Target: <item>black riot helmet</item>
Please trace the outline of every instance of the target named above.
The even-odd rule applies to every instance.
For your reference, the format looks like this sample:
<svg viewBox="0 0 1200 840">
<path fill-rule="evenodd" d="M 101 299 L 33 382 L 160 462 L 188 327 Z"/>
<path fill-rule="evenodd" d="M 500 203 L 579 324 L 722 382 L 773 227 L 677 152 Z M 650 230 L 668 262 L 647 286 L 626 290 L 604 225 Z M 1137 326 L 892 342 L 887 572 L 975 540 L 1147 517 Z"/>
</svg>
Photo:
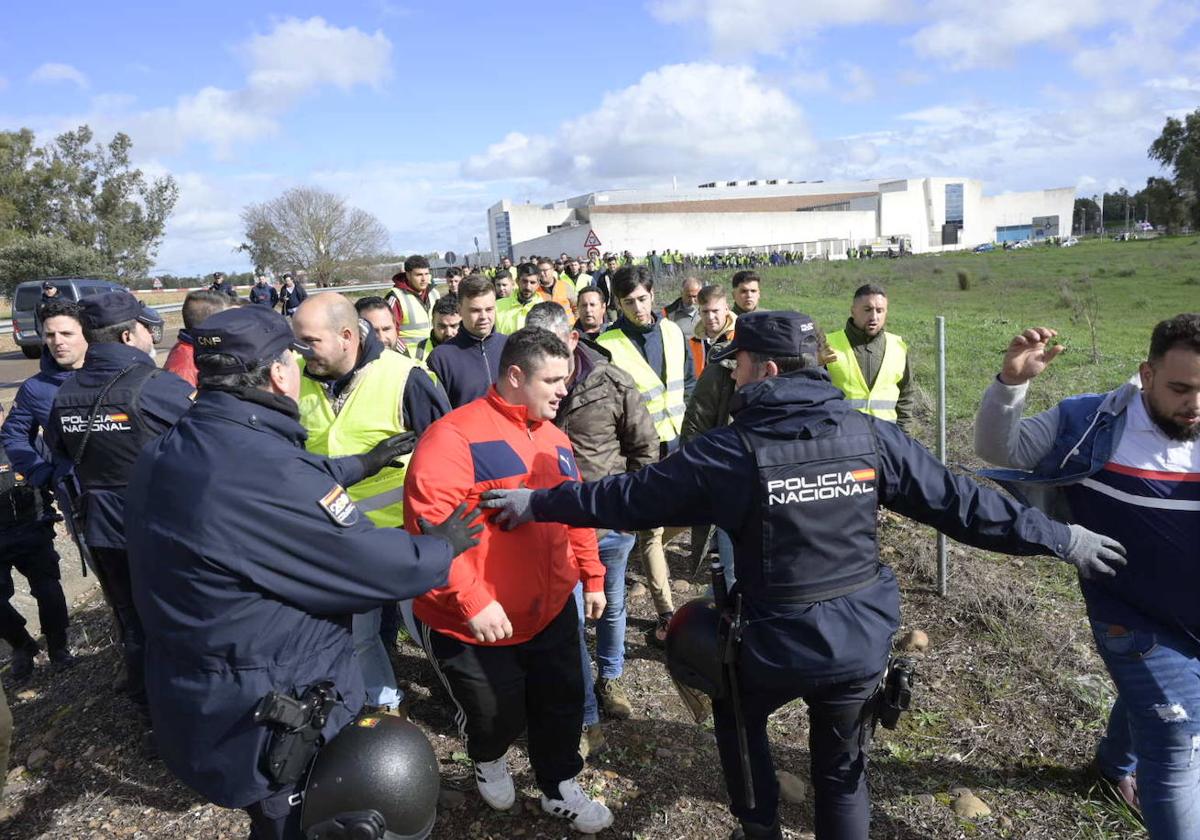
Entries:
<svg viewBox="0 0 1200 840">
<path fill-rule="evenodd" d="M 438 759 L 424 733 L 415 725 L 392 715 L 360 716 L 318 752 L 303 794 L 302 826 L 307 840 L 425 840 L 433 830 L 439 793 Z"/>
<path fill-rule="evenodd" d="M 668 626 L 666 640 L 667 668 L 672 677 L 680 683 L 716 698 L 724 696 L 720 632 L 721 616 L 712 598 L 699 598 L 691 601 L 677 609 Z"/>
</svg>

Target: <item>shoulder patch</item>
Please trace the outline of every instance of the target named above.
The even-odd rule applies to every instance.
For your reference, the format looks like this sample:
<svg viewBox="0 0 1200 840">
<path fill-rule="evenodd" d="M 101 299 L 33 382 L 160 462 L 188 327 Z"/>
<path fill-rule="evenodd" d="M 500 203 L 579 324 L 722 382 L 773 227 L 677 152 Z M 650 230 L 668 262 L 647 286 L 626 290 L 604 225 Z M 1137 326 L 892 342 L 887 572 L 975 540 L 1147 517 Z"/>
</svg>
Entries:
<svg viewBox="0 0 1200 840">
<path fill-rule="evenodd" d="M 359 511 L 344 488 L 340 484 L 336 484 L 317 502 L 334 523 L 342 527 L 348 527 L 354 525 L 359 519 Z"/>
</svg>

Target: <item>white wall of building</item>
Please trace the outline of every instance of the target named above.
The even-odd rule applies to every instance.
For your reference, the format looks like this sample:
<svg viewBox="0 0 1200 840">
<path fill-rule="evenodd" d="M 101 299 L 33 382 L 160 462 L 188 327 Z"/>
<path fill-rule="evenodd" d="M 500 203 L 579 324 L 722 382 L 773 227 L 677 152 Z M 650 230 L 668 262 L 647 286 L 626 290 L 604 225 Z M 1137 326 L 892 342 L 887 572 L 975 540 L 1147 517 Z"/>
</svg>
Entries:
<svg viewBox="0 0 1200 840">
<path fill-rule="evenodd" d="M 594 230 L 601 243 L 601 251 L 630 251 L 638 256 L 652 251 L 678 250 L 685 253 L 702 254 L 718 248 L 780 246 L 831 239 L 848 241 L 854 245 L 872 242 L 876 237 L 875 213 L 871 211 L 847 211 L 843 212 L 665 213 L 630 214 L 620 213 L 593 213 L 591 227 L 568 228 L 514 245 L 516 256 L 548 255 L 555 256 L 563 252 L 581 256 L 587 252 L 583 245 L 589 229 Z"/>
<path fill-rule="evenodd" d="M 546 233 L 547 227 L 561 225 L 576 217 L 572 208 L 609 204 L 644 202 L 648 196 L 630 191 L 587 194 L 548 206 L 500 204 L 489 210 L 489 222 L 501 208 L 509 213 L 514 257 L 534 255 L 585 254 L 584 240 L 590 228 L 596 231 L 602 251 L 629 251 L 637 255 L 670 249 L 701 255 L 718 249 L 780 247 L 835 239 L 855 248 L 895 237 L 907 240 L 913 252 L 956 250 L 996 240 L 996 227 L 1031 224 L 1034 217 L 1059 216 L 1059 235 L 1069 235 L 1073 211 L 1074 189 L 1066 188 L 985 196 L 979 179 L 941 177 L 886 181 L 774 186 L 759 193 L 838 194 L 856 187 L 859 191 L 878 190 L 878 195 L 852 199 L 848 211 L 668 213 L 591 213 L 591 226 L 586 223 Z M 946 221 L 946 186 L 961 183 L 963 195 L 963 225 L 957 245 L 942 246 L 942 228 Z M 652 198 L 727 198 L 732 192 L 751 193 L 755 188 L 733 188 L 654 194 Z"/>
</svg>

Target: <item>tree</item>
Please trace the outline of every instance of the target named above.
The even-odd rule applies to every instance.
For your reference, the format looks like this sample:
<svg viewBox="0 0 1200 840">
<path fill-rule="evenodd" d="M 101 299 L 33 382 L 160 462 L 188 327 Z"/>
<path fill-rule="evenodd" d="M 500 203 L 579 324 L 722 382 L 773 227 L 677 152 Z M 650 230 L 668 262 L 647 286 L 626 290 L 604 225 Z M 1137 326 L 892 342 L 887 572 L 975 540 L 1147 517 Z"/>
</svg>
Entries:
<svg viewBox="0 0 1200 840">
<path fill-rule="evenodd" d="M 10 239 L 39 236 L 59 237 L 96 252 L 115 278 L 126 282 L 143 276 L 148 271 L 178 197 L 178 185 L 169 175 L 149 180 L 140 169 L 131 168 L 132 140 L 120 132 L 106 145 L 92 142 L 94 133 L 85 125 L 59 136 L 45 147 L 36 147 L 33 133 L 26 128 L 16 132 L 0 132 L 0 230 Z"/>
<path fill-rule="evenodd" d="M 1100 208 L 1094 197 L 1092 198 L 1076 198 L 1074 204 L 1074 225 L 1078 226 L 1078 233 L 1082 235 L 1087 232 L 1090 223 L 1096 229 L 1100 224 Z"/>
<path fill-rule="evenodd" d="M 1135 195 L 1134 199 L 1137 205 L 1146 207 L 1148 220 L 1155 224 L 1165 224 L 1169 232 L 1173 232 L 1187 222 L 1187 202 L 1175 183 L 1171 179 L 1161 178 L 1148 178 L 1146 187 Z"/>
<path fill-rule="evenodd" d="M 0 249 L 0 293 L 11 298 L 17 284 L 24 281 L 59 275 L 112 277 L 111 268 L 95 249 L 76 244 L 62 237 L 38 235 L 19 239 L 16 243 Z"/>
<path fill-rule="evenodd" d="M 372 261 L 388 246 L 388 233 L 377 218 L 365 211 L 348 206 L 342 197 L 311 187 L 292 188 L 272 201 L 247 206 L 242 212 L 245 240 L 238 250 L 245 252 L 258 267 L 280 270 L 305 269 L 320 286 L 329 285 L 340 273 Z"/>
<path fill-rule="evenodd" d="M 1183 121 L 1169 116 L 1160 135 L 1149 147 L 1148 156 L 1171 170 L 1174 177 L 1174 186 L 1184 201 L 1194 226 L 1200 228 L 1200 107 L 1186 116 Z"/>
</svg>

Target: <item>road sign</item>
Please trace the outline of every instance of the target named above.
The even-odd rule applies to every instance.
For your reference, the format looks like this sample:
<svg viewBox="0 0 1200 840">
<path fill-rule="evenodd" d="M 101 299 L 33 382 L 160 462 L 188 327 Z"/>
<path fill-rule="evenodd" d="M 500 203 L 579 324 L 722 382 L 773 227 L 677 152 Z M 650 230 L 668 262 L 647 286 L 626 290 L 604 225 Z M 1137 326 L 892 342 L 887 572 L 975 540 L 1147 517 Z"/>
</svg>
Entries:
<svg viewBox="0 0 1200 840">
<path fill-rule="evenodd" d="M 584 243 L 584 247 L 589 249 L 598 248 L 602 245 L 594 231 L 590 229 Z"/>
<path fill-rule="evenodd" d="M 457 259 L 457 255 L 452 251 L 447 251 L 444 255 L 443 260 L 449 265 L 454 265 Z"/>
<path fill-rule="evenodd" d="M 593 247 L 588 249 L 587 254 L 588 258 L 594 260 L 599 258 L 601 251 L 597 248 Z"/>
</svg>

